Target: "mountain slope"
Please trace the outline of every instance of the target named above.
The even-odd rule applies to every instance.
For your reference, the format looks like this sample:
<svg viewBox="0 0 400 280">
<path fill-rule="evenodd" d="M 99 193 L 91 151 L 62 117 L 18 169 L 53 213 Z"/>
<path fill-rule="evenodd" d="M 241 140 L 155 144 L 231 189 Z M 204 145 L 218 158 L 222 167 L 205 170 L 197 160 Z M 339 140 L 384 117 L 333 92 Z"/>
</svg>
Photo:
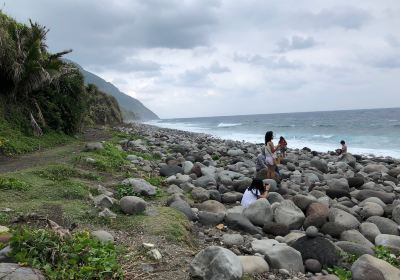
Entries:
<svg viewBox="0 0 400 280">
<path fill-rule="evenodd" d="M 108 82 L 96 75 L 90 72 L 85 70 L 79 66 L 84 77 L 85 83 L 89 84 L 93 84 L 97 86 L 100 90 L 116 98 L 124 114 L 126 120 L 130 120 L 134 118 L 142 120 L 150 120 L 159 119 L 159 117 L 154 113 L 146 107 L 138 100 L 122 92 L 116 87 L 112 84 Z"/>
</svg>

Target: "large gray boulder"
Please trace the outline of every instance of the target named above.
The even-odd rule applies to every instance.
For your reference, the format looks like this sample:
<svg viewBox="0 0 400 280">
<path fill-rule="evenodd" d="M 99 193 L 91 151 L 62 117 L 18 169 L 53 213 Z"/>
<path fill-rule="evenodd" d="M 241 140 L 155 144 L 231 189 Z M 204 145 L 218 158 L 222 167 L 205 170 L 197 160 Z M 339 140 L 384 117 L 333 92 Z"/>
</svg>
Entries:
<svg viewBox="0 0 400 280">
<path fill-rule="evenodd" d="M 259 226 L 263 226 L 266 222 L 271 222 L 273 219 L 273 212 L 270 204 L 265 198 L 261 198 L 249 205 L 249 207 L 244 210 L 243 214 L 254 224 Z"/>
<path fill-rule="evenodd" d="M 373 197 L 379 198 L 382 201 L 387 204 L 388 204 L 392 203 L 395 197 L 396 196 L 392 193 L 389 193 L 381 191 L 367 189 L 363 189 L 363 190 L 358 191 L 355 197 L 357 200 L 362 201 L 368 198 Z"/>
<path fill-rule="evenodd" d="M 234 246 L 239 246 L 244 244 L 244 238 L 242 235 L 238 234 L 224 234 L 222 237 L 222 241 L 224 244 L 224 245 L 229 247 Z"/>
<path fill-rule="evenodd" d="M 328 167 L 327 163 L 323 160 L 317 159 L 313 159 L 310 161 L 310 165 L 313 167 L 314 167 L 320 171 L 324 173 L 327 173 L 328 171 Z"/>
<path fill-rule="evenodd" d="M 398 254 L 400 253 L 400 236 L 385 234 L 380 234 L 376 236 L 375 241 L 375 245 L 378 246 L 384 246 L 389 248 L 393 253 Z"/>
<path fill-rule="evenodd" d="M 199 202 L 203 202 L 209 199 L 210 199 L 210 192 L 207 190 L 201 187 L 196 187 L 192 189 L 191 194 L 194 201 Z"/>
<path fill-rule="evenodd" d="M 329 212 L 329 221 L 332 222 L 340 227 L 342 227 L 346 229 L 355 229 L 359 227 L 360 223 L 354 216 L 340 209 L 335 208 L 331 208 Z"/>
<path fill-rule="evenodd" d="M 192 221 L 197 220 L 198 217 L 196 215 L 193 211 L 190 206 L 186 201 L 179 199 L 178 199 L 174 201 L 168 206 L 179 211 L 183 213 L 188 219 Z"/>
<path fill-rule="evenodd" d="M 242 265 L 239 258 L 235 254 L 229 250 L 221 247 L 215 246 L 211 246 L 205 249 L 204 249 L 198 253 L 192 261 L 190 265 L 190 274 L 192 278 L 202 280 L 238 280 L 242 278 L 243 274 L 243 270 Z"/>
<path fill-rule="evenodd" d="M 217 201 L 213 200 L 207 200 L 197 206 L 199 210 L 204 211 L 215 213 L 220 213 L 224 214 L 226 213 L 226 209 L 224 205 L 221 203 Z"/>
<path fill-rule="evenodd" d="M 0 279 L 5 280 L 44 280 L 46 279 L 43 275 L 39 270 L 27 267 L 23 267 L 15 263 L 0 263 Z"/>
<path fill-rule="evenodd" d="M 400 270 L 386 262 L 367 254 L 360 257 L 351 267 L 352 277 L 353 280 L 396 280 L 400 279 Z"/>
<path fill-rule="evenodd" d="M 360 244 L 348 241 L 339 241 L 334 244 L 345 252 L 352 255 L 359 256 L 366 254 L 373 255 L 374 255 L 374 250 L 369 247 L 364 246 Z"/>
<path fill-rule="evenodd" d="M 163 166 L 160 168 L 160 176 L 167 177 L 171 177 L 169 176 L 175 175 L 179 173 L 183 174 L 183 168 L 180 166 L 172 164 L 168 164 Z"/>
<path fill-rule="evenodd" d="M 362 235 L 364 236 L 370 241 L 374 243 L 375 241 L 376 236 L 377 236 L 381 233 L 378 227 L 374 223 L 366 222 L 365 222 L 360 225 L 359 229 Z"/>
<path fill-rule="evenodd" d="M 390 170 L 385 166 L 380 164 L 369 164 L 363 168 L 363 171 L 366 173 L 380 172 L 381 173 L 386 173 Z"/>
<path fill-rule="evenodd" d="M 246 232 L 252 234 L 262 234 L 262 230 L 253 225 L 247 217 L 242 214 L 238 213 L 228 213 L 225 217 L 225 224 L 230 228 L 234 230 L 238 230 Z"/>
<path fill-rule="evenodd" d="M 304 273 L 304 268 L 301 253 L 289 246 L 283 243 L 279 243 L 278 241 L 270 239 L 271 240 L 267 240 L 255 240 L 251 243 L 252 249 L 256 252 L 265 256 L 265 258 L 272 269 L 286 269 L 292 272 L 300 272 Z"/>
<path fill-rule="evenodd" d="M 122 211 L 126 214 L 131 214 L 129 215 L 138 214 L 144 212 L 146 209 L 147 204 L 146 203 L 143 199 L 135 196 L 126 196 L 121 198 L 120 203 L 120 207 Z"/>
<path fill-rule="evenodd" d="M 193 181 L 193 184 L 197 187 L 206 188 L 206 187 L 211 185 L 214 186 L 217 184 L 214 176 L 201 176 L 201 177 Z"/>
<path fill-rule="evenodd" d="M 374 224 L 379 228 L 380 232 L 384 234 L 399 235 L 398 224 L 393 221 L 387 218 L 378 216 L 372 216 L 367 219 L 367 222 L 370 222 Z"/>
<path fill-rule="evenodd" d="M 304 213 L 290 200 L 286 200 L 284 201 L 283 201 L 275 208 L 274 213 L 274 219 L 277 223 L 286 225 L 291 229 L 299 229 L 303 224 L 305 217 Z"/>
<path fill-rule="evenodd" d="M 342 179 L 333 179 L 328 181 L 328 184 L 329 188 L 326 192 L 327 195 L 332 198 L 338 198 L 346 196 L 349 196 L 350 190 L 348 182 L 345 178 L 340 178 Z"/>
<path fill-rule="evenodd" d="M 366 202 L 360 209 L 360 214 L 362 218 L 366 219 L 372 216 L 381 216 L 384 214 L 384 210 L 382 206 L 376 203 L 372 202 Z"/>
<path fill-rule="evenodd" d="M 292 247 L 301 253 L 303 260 L 311 259 L 315 259 L 319 261 L 323 265 L 332 266 L 337 264 L 339 260 L 339 256 L 338 252 L 332 242 L 325 238 L 321 237 L 315 237 L 311 238 L 307 236 L 303 236 L 298 239 L 291 244 Z"/>
<path fill-rule="evenodd" d="M 371 242 L 365 237 L 357 230 L 348 230 L 343 232 L 342 232 L 340 240 L 345 241 L 347 241 L 359 244 L 368 248 L 373 248 L 374 246 L 375 245 Z"/>
<path fill-rule="evenodd" d="M 143 179 L 139 178 L 129 178 L 122 181 L 122 185 L 131 186 L 134 193 L 141 195 L 153 196 L 156 195 L 156 187 L 152 185 Z"/>
<path fill-rule="evenodd" d="M 400 204 L 399 204 L 395 206 L 392 211 L 392 219 L 398 224 L 400 224 Z"/>
<path fill-rule="evenodd" d="M 225 214 L 223 213 L 216 213 L 205 211 L 199 211 L 198 215 L 199 221 L 201 224 L 206 225 L 215 225 L 219 224 L 224 220 Z"/>
<path fill-rule="evenodd" d="M 265 259 L 259 256 L 238 256 L 240 260 L 243 267 L 243 272 L 247 274 L 257 274 L 264 273 L 269 271 L 269 266 Z"/>
</svg>

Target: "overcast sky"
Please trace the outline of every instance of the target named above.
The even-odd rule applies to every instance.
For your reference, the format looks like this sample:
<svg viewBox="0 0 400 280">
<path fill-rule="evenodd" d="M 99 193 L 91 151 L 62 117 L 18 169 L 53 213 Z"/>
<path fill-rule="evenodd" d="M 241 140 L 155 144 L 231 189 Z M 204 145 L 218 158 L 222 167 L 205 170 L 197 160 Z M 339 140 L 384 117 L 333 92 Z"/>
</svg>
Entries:
<svg viewBox="0 0 400 280">
<path fill-rule="evenodd" d="M 3 11 L 21 21 L 26 22 L 30 18 L 47 26 L 50 30 L 48 44 L 51 51 L 73 48 L 73 53 L 67 56 L 88 70 L 115 84 L 120 90 L 138 99 L 162 118 L 309 111 L 361 108 L 400 107 L 400 0 L 337 0 L 311 1 L 289 0 L 274 1 L 258 0 L 144 0 L 140 1 L 130 0 L 0 0 L 4 2 Z"/>
</svg>

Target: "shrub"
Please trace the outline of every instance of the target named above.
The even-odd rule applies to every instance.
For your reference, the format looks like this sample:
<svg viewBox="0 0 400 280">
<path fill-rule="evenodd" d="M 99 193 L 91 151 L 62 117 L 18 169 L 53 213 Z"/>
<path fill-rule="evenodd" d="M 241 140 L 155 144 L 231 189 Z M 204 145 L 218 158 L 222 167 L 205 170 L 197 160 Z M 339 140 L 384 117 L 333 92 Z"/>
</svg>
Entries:
<svg viewBox="0 0 400 280">
<path fill-rule="evenodd" d="M 52 231 L 40 229 L 31 229 L 19 228 L 13 235 L 11 240 L 12 256 L 20 263 L 24 263 L 43 271 L 49 279 L 122 279 L 122 272 L 117 260 L 117 254 L 115 246 L 111 243 L 103 243 L 92 238 L 88 232 L 81 232 L 73 234 L 70 238 L 60 238 L 57 234 Z"/>
<path fill-rule="evenodd" d="M 29 189 L 30 185 L 27 183 L 18 179 L 12 178 L 10 178 L 0 177 L 0 190 L 8 190 L 25 191 Z"/>
</svg>

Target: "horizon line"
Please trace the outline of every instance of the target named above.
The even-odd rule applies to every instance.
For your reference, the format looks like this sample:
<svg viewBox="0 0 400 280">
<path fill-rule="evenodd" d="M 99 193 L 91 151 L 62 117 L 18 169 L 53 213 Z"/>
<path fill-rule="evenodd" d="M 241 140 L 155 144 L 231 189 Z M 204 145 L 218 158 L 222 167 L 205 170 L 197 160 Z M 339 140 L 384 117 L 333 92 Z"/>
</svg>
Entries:
<svg viewBox="0 0 400 280">
<path fill-rule="evenodd" d="M 349 109 L 329 110 L 308 111 L 285 112 L 273 113 L 263 113 L 249 114 L 229 115 L 206 116 L 201 117 L 197 116 L 191 117 L 180 117 L 164 118 L 160 118 L 160 120 L 184 119 L 207 118 L 228 117 L 248 116 L 267 115 L 290 114 L 311 113 L 335 112 L 353 111 L 372 110 L 396 109 L 400 109 L 400 107 L 382 107 L 380 108 L 367 108 Z"/>
</svg>

